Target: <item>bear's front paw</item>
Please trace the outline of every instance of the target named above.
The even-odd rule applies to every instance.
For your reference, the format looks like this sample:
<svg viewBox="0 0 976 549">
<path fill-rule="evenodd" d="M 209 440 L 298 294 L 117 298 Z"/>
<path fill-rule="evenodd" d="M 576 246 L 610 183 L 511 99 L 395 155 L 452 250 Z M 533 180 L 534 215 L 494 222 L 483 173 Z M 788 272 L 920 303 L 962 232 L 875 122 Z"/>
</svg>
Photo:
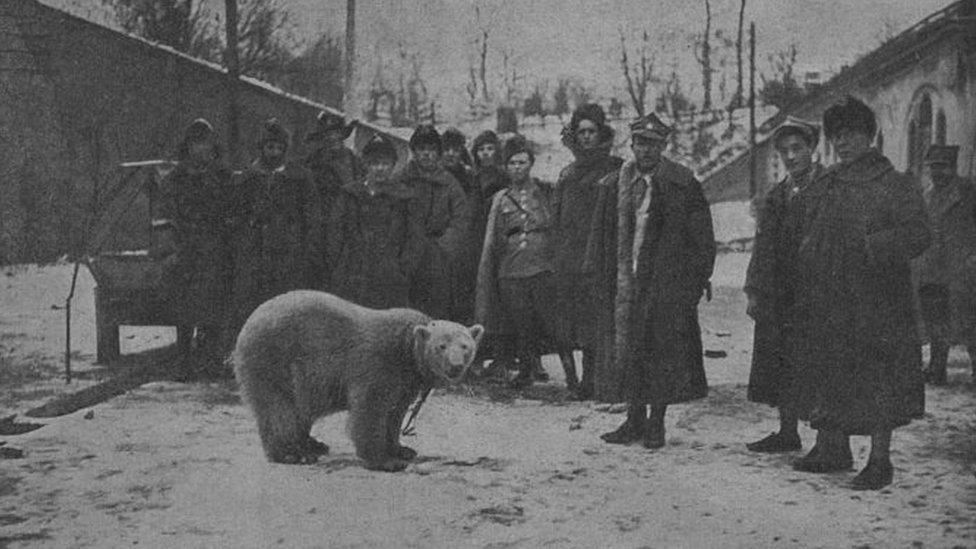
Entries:
<svg viewBox="0 0 976 549">
<path fill-rule="evenodd" d="M 395 458 L 391 458 L 381 462 L 366 463 L 366 468 L 370 470 L 389 472 L 396 472 L 404 470 L 408 466 L 408 462 L 404 460 Z"/>
<path fill-rule="evenodd" d="M 415 459 L 418 455 L 417 451 L 409 447 L 400 445 L 400 446 L 394 448 L 392 454 L 396 457 L 400 459 L 409 461 Z"/>
</svg>

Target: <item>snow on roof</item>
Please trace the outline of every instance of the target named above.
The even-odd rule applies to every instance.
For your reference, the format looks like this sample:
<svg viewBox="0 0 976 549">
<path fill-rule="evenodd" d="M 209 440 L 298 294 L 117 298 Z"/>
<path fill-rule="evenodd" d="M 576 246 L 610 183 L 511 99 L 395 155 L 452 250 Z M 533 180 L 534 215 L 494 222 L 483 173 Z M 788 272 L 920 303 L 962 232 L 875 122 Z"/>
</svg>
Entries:
<svg viewBox="0 0 976 549">
<path fill-rule="evenodd" d="M 57 12 L 60 16 L 71 19 L 84 25 L 98 30 L 102 32 L 109 32 L 121 38 L 139 43 L 144 47 L 179 58 L 184 61 L 199 66 L 208 70 L 216 71 L 226 74 L 228 70 L 220 64 L 192 56 L 161 43 L 149 40 L 123 30 L 90 20 L 66 10 L 64 4 L 58 0 L 20 0 L 33 3 L 49 10 Z M 241 74 L 240 81 L 246 84 L 271 94 L 279 96 L 312 108 L 343 116 L 343 112 L 315 101 L 286 91 L 268 82 Z M 358 125 L 365 127 L 373 131 L 384 134 L 396 139 L 404 139 L 401 135 L 381 126 L 367 122 L 357 121 Z"/>
</svg>

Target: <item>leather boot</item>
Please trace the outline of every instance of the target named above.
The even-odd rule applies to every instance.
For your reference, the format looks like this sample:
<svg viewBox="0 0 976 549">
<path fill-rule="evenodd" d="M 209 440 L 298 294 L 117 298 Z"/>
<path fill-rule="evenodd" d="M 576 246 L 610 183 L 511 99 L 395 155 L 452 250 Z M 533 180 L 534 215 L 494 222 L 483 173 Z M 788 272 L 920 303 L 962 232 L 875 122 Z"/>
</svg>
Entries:
<svg viewBox="0 0 976 549">
<path fill-rule="evenodd" d="M 933 341 L 930 346 L 931 350 L 931 356 L 928 367 L 926 371 L 926 381 L 931 384 L 936 385 L 945 385 L 947 382 L 947 362 L 949 349 L 949 345 L 945 342 L 941 341 Z"/>
<path fill-rule="evenodd" d="M 560 359 L 564 372 L 566 381 L 567 389 L 571 394 L 576 395 L 579 390 L 579 384 L 577 376 L 575 360 L 572 352 L 559 354 Z"/>
<path fill-rule="evenodd" d="M 650 449 L 656 449 L 665 446 L 665 425 L 664 421 L 665 415 L 665 407 L 659 408 L 652 406 L 650 416 L 645 422 L 642 437 L 642 442 L 644 447 Z"/>
<path fill-rule="evenodd" d="M 627 410 L 627 417 L 623 424 L 615 430 L 601 435 L 600 438 L 608 443 L 615 444 L 626 444 L 640 440 L 643 435 L 643 427 L 647 420 L 645 405 L 637 405 L 631 404 Z"/>
</svg>

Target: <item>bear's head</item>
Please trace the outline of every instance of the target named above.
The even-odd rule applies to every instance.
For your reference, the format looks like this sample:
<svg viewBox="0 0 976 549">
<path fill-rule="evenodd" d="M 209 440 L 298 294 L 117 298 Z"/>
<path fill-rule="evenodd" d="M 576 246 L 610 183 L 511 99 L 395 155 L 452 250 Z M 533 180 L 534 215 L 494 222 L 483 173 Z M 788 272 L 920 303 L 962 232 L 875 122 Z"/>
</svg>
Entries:
<svg viewBox="0 0 976 549">
<path fill-rule="evenodd" d="M 480 324 L 469 327 L 453 322 L 442 320 L 434 320 L 426 324 L 415 326 L 413 330 L 416 357 L 421 368 L 427 370 L 436 379 L 453 384 L 459 382 L 464 376 L 472 363 L 485 329 Z"/>
</svg>

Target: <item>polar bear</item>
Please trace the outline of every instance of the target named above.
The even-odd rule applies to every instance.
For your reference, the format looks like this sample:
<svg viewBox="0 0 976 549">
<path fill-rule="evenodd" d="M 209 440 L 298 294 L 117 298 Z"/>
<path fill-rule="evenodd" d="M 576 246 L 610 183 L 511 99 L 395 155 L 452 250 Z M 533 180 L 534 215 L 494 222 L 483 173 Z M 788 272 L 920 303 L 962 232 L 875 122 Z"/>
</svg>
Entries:
<svg viewBox="0 0 976 549">
<path fill-rule="evenodd" d="M 466 327 L 450 321 L 434 320 L 420 312 L 409 309 L 372 310 L 323 292 L 302 290 L 282 294 L 262 304 L 248 318 L 238 336 L 231 359 L 244 399 L 255 415 L 264 451 L 269 461 L 284 463 L 314 463 L 320 455 L 328 453 L 328 446 L 309 436 L 313 421 L 342 410 L 349 410 L 349 432 L 358 454 L 369 470 L 402 471 L 417 452 L 399 443 L 400 425 L 412 401 L 424 390 L 432 386 L 458 383 L 470 366 L 484 331 L 481 325 Z"/>
</svg>

